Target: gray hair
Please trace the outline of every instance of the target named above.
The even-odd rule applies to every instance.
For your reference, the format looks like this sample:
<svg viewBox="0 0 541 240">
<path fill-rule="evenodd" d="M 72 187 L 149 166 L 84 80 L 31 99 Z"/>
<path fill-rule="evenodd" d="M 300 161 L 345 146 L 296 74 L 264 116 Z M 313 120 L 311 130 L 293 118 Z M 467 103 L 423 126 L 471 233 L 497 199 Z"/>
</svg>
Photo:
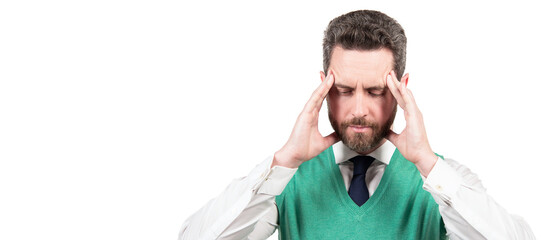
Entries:
<svg viewBox="0 0 541 240">
<path fill-rule="evenodd" d="M 399 80 L 404 73 L 406 62 L 406 46 L 407 40 L 404 30 L 397 21 L 383 13 L 371 10 L 358 10 L 339 16 L 331 21 L 324 33 L 323 46 L 323 64 L 325 75 L 327 73 L 334 48 L 338 46 L 348 50 L 374 50 L 386 48 L 392 51 L 394 63 L 394 70 Z"/>
</svg>

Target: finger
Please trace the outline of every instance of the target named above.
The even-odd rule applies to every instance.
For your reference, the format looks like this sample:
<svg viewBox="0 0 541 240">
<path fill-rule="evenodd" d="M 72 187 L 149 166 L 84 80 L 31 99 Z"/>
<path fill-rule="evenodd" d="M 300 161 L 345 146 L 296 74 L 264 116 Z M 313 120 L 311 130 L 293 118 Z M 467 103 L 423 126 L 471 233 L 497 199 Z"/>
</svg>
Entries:
<svg viewBox="0 0 541 240">
<path fill-rule="evenodd" d="M 319 111 L 323 102 L 329 91 L 334 83 L 334 75 L 330 71 L 328 75 L 326 78 L 313 93 L 305 106 L 305 111 L 311 111 L 315 110 Z"/>
<path fill-rule="evenodd" d="M 404 104 L 404 107 L 400 106 L 405 110 L 413 110 L 417 107 L 415 102 L 413 98 L 413 95 L 409 89 L 407 88 L 406 81 L 398 81 L 395 71 L 391 71 L 391 73 L 393 80 L 397 85 Z"/>
<path fill-rule="evenodd" d="M 405 83 L 401 83 L 401 85 L 400 87 L 404 102 L 405 102 L 407 110 L 411 112 L 418 109 L 418 108 L 412 93 L 411 90 L 406 87 Z"/>
<path fill-rule="evenodd" d="M 397 143 L 399 135 L 392 130 L 390 130 L 388 134 L 385 138 L 389 140 L 393 145 L 397 146 Z"/>
<path fill-rule="evenodd" d="M 396 74 L 393 69 L 390 74 L 393 82 L 397 88 L 403 103 L 404 103 L 404 107 L 406 105 L 404 99 L 403 93 L 401 87 L 400 87 L 404 82 L 399 81 Z"/>
<path fill-rule="evenodd" d="M 388 75 L 387 76 L 387 85 L 395 99 L 396 99 L 400 107 L 403 109 L 405 108 L 405 103 L 399 89 L 400 84 L 399 86 L 397 83 L 397 81 L 393 80 L 393 76 L 390 74 Z"/>
</svg>

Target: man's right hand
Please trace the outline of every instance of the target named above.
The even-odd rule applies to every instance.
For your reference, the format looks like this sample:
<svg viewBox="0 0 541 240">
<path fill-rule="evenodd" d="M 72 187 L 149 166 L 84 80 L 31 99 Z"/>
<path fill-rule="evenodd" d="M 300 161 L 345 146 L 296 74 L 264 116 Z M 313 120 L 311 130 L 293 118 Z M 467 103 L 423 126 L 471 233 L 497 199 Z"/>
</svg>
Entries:
<svg viewBox="0 0 541 240">
<path fill-rule="evenodd" d="M 272 166 L 281 166 L 291 168 L 298 168 L 302 163 L 315 157 L 340 140 L 334 132 L 324 138 L 318 130 L 318 122 L 319 114 L 323 101 L 334 83 L 334 76 L 331 70 L 326 78 L 313 93 L 300 114 L 297 119 L 293 130 L 287 142 L 280 150 L 275 153 Z"/>
</svg>

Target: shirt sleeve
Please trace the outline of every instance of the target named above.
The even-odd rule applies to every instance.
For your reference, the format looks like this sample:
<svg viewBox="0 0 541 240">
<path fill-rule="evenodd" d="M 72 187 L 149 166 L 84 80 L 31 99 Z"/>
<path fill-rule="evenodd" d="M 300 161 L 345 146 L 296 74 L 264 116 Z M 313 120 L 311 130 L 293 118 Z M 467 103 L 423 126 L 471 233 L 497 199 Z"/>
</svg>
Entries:
<svg viewBox="0 0 541 240">
<path fill-rule="evenodd" d="M 438 161 L 424 182 L 423 188 L 432 194 L 433 198 L 437 203 L 447 231 L 450 239 L 535 239 L 533 233 L 528 225 L 521 217 L 510 214 L 491 197 L 488 195 L 477 175 L 469 169 L 455 161 L 450 159 L 444 160 L 438 157 Z"/>
<path fill-rule="evenodd" d="M 270 168 L 272 163 L 273 157 L 271 156 L 257 166 L 245 177 L 233 180 L 223 192 L 215 198 L 210 201 L 185 221 L 181 228 L 179 239 L 245 239 L 252 236 L 256 236 L 266 238 L 273 234 L 277 225 L 277 209 L 275 203 L 275 196 L 281 193 L 295 173 L 297 169 L 293 169 L 277 166 Z"/>
</svg>

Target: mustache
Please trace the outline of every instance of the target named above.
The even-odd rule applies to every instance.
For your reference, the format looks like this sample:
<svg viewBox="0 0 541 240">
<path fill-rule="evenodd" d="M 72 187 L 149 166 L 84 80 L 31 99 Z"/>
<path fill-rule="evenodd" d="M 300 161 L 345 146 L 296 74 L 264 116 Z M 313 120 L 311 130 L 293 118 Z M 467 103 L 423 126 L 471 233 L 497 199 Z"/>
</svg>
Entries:
<svg viewBox="0 0 541 240">
<path fill-rule="evenodd" d="M 355 117 L 351 119 L 342 123 L 342 126 L 345 127 L 352 125 L 359 125 L 372 128 L 376 128 L 377 126 L 378 125 L 374 123 L 369 121 L 362 117 Z"/>
</svg>

